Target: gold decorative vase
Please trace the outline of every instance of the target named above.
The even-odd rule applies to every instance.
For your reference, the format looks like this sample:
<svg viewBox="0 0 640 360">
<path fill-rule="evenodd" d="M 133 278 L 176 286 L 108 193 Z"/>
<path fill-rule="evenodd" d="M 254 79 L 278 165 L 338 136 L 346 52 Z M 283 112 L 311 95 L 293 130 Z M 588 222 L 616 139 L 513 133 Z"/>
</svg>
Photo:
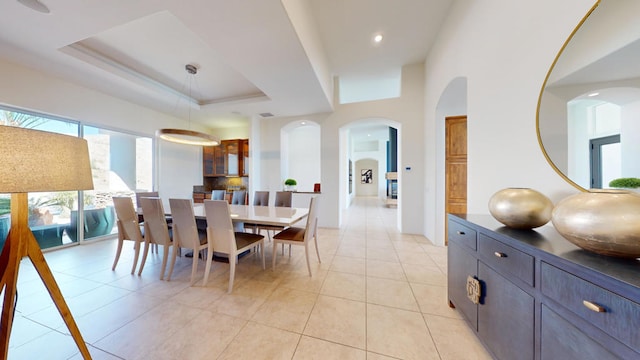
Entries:
<svg viewBox="0 0 640 360">
<path fill-rule="evenodd" d="M 550 220 L 553 207 L 551 200 L 541 193 L 535 190 L 528 188 L 507 188 L 497 192 L 490 198 L 488 206 L 491 214 L 496 220 L 509 227 L 520 229 L 532 229 L 544 225 Z"/>
<path fill-rule="evenodd" d="M 626 258 L 640 258 L 640 194 L 623 190 L 602 190 L 592 189 L 592 190 L 567 197 L 558 203 L 552 213 L 552 222 L 559 233 L 572 243 L 586 250 L 604 255 Z"/>
</svg>

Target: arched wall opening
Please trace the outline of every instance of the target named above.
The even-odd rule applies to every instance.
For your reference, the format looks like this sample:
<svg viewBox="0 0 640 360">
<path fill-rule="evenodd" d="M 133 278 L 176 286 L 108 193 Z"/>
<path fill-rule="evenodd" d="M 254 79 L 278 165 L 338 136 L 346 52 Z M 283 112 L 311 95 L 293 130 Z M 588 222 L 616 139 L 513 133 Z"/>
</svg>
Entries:
<svg viewBox="0 0 640 360">
<path fill-rule="evenodd" d="M 314 191 L 314 183 L 320 183 L 321 175 L 321 132 L 320 125 L 314 121 L 304 120 L 300 120 L 289 123 L 281 128 L 280 159 L 281 166 L 280 171 L 281 185 L 285 179 L 291 178 L 297 180 L 297 191 L 310 192 Z"/>
<path fill-rule="evenodd" d="M 467 115 L 467 77 L 455 77 L 447 86 L 443 91 L 437 104 L 435 117 L 436 121 L 436 187 L 435 212 L 427 208 L 425 212 L 426 220 L 427 237 L 434 240 L 435 245 L 444 246 L 445 236 L 445 223 L 446 219 L 445 208 L 445 176 L 446 172 L 445 165 L 445 118 L 450 116 Z M 428 230 L 433 228 L 433 232 Z"/>
</svg>

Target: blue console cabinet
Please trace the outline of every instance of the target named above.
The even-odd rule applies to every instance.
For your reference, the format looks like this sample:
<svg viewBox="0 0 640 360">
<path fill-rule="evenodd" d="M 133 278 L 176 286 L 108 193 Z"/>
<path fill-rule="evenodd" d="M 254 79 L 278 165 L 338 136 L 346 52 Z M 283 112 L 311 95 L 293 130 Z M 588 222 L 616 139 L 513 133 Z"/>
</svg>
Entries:
<svg viewBox="0 0 640 360">
<path fill-rule="evenodd" d="M 547 360 L 564 359 L 640 359 L 640 261 L 607 257 L 582 250 L 566 240 L 550 225 L 531 230 L 518 230 L 505 227 L 489 215 L 448 214 L 448 295 L 450 306 L 457 308 L 492 355 L 498 359 L 542 359 Z"/>
</svg>

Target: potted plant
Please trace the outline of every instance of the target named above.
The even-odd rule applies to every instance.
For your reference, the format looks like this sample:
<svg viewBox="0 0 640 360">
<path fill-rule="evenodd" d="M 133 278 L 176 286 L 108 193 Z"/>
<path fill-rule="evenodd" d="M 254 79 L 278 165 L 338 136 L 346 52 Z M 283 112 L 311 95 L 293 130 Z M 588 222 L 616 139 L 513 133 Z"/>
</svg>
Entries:
<svg viewBox="0 0 640 360">
<path fill-rule="evenodd" d="M 297 181 L 294 179 L 289 178 L 284 181 L 285 189 L 285 191 L 295 191 L 296 189 Z"/>
<path fill-rule="evenodd" d="M 613 180 L 609 182 L 609 186 L 613 188 L 617 188 L 632 189 L 636 190 L 640 188 L 640 178 L 619 178 Z"/>
</svg>

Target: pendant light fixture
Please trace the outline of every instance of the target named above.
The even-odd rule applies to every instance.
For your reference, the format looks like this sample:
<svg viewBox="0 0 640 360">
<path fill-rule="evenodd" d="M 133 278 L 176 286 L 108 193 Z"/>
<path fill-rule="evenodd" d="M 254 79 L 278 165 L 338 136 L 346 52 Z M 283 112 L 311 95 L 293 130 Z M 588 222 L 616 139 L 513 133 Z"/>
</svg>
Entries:
<svg viewBox="0 0 640 360">
<path fill-rule="evenodd" d="M 215 136 L 200 132 L 191 130 L 163 128 L 156 131 L 156 136 L 164 140 L 176 143 L 197 146 L 216 146 L 220 144 L 219 139 Z M 186 64 L 185 69 L 189 74 L 194 75 L 197 73 L 197 67 L 192 64 Z M 191 106 L 189 106 L 189 125 L 191 121 Z M 189 98 L 191 98 L 191 80 L 189 83 Z"/>
</svg>

